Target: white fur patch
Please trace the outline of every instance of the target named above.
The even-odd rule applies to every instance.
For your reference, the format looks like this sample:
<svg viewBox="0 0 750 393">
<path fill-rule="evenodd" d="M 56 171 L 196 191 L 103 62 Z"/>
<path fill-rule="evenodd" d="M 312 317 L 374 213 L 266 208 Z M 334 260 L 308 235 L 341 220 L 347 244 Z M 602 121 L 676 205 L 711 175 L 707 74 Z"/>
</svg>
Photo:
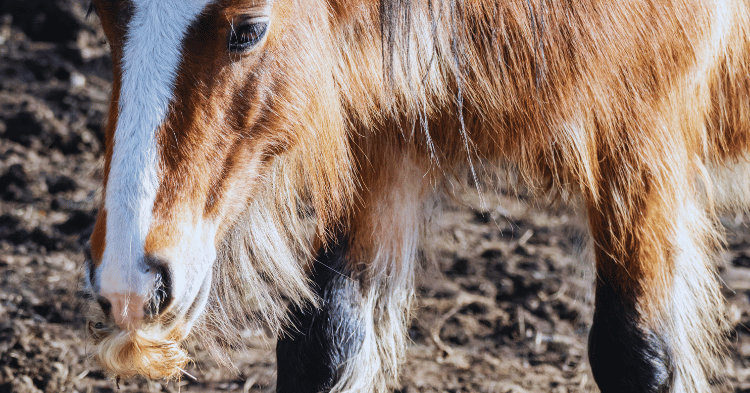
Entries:
<svg viewBox="0 0 750 393">
<path fill-rule="evenodd" d="M 720 357 L 723 352 L 723 342 L 722 337 L 727 328 L 725 320 L 724 303 L 715 272 L 716 260 L 715 244 L 719 237 L 704 206 L 688 200 L 682 203 L 675 218 L 672 243 L 674 274 L 669 302 L 659 326 L 662 336 L 668 339 L 674 371 L 674 384 L 672 388 L 674 392 L 694 393 L 711 391 L 710 380 L 715 377 L 721 366 Z"/>
<path fill-rule="evenodd" d="M 182 224 L 178 230 L 180 234 L 178 243 L 167 249 L 157 251 L 157 257 L 161 257 L 168 261 L 180 261 L 172 266 L 172 277 L 171 288 L 175 298 L 170 310 L 178 315 L 185 315 L 186 319 L 182 323 L 182 329 L 187 333 L 201 313 L 186 314 L 192 306 L 201 311 L 205 306 L 210 287 L 211 277 L 210 270 L 216 257 L 216 249 L 212 247 L 219 226 L 212 221 L 200 220 L 196 226 Z"/>
<path fill-rule="evenodd" d="M 153 277 L 138 266 L 143 257 L 144 242 L 152 221 L 152 211 L 159 182 L 158 175 L 158 148 L 156 142 L 156 132 L 164 121 L 172 98 L 175 78 L 181 60 L 182 42 L 191 23 L 193 23 L 210 0 L 133 0 L 134 12 L 128 27 L 122 63 L 122 82 L 119 104 L 118 122 L 114 138 L 114 147 L 106 192 L 105 207 L 107 211 L 106 246 L 101 264 L 98 270 L 101 293 L 135 293 L 145 297 L 152 283 Z"/>
<path fill-rule="evenodd" d="M 408 155 L 404 155 L 399 163 L 392 166 L 395 171 L 390 176 L 392 183 L 388 184 L 387 191 L 379 192 L 371 207 L 375 213 L 368 216 L 374 250 L 369 263 L 370 276 L 362 308 L 363 323 L 365 331 L 360 350 L 340 369 L 341 377 L 330 393 L 349 392 L 386 392 L 391 383 L 397 379 L 407 344 L 407 329 L 414 291 L 414 277 L 418 262 L 417 252 L 421 238 L 421 227 L 428 213 L 434 195 L 427 182 L 425 166 Z"/>
<path fill-rule="evenodd" d="M 721 213 L 734 213 L 750 211 L 750 157 L 745 156 L 739 158 L 734 161 L 725 162 L 720 164 L 714 163 L 707 164 L 707 171 L 710 178 L 710 193 L 707 195 L 719 210 Z"/>
</svg>

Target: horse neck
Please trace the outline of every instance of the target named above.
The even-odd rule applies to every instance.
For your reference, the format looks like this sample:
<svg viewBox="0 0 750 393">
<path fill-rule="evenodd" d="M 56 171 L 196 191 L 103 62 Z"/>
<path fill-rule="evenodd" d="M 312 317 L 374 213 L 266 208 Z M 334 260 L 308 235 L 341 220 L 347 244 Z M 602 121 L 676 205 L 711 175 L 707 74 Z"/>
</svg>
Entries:
<svg viewBox="0 0 750 393">
<path fill-rule="evenodd" d="M 369 137 L 376 133 L 379 143 L 356 141 L 356 146 L 371 146 L 375 155 L 383 143 L 406 143 L 441 162 L 466 162 L 466 154 L 456 150 L 454 146 L 463 146 L 468 136 L 482 151 L 497 150 L 478 127 L 477 116 L 481 114 L 477 105 L 478 101 L 469 97 L 475 95 L 490 99 L 492 105 L 498 106 L 494 93 L 503 91 L 493 87 L 485 59 L 497 57 L 487 43 L 466 34 L 469 19 L 479 17 L 479 9 L 457 9 L 454 1 L 442 0 L 399 2 L 360 0 L 357 6 L 334 7 L 331 19 L 334 43 L 331 48 L 338 58 L 337 84 L 350 121 L 358 130 L 352 135 Z M 484 32 L 495 27 L 481 26 Z M 511 102 L 517 101 L 505 96 L 504 101 Z"/>
<path fill-rule="evenodd" d="M 536 10 L 528 10 L 491 1 L 459 6 L 455 0 L 432 0 L 401 2 L 358 0 L 355 5 L 332 7 L 331 25 L 334 42 L 331 48 L 339 59 L 337 82 L 346 108 L 352 118 L 371 129 L 395 121 L 448 122 L 457 125 L 461 122 L 457 115 L 509 112 L 522 108 L 525 112 L 538 110 L 538 103 L 545 98 L 528 101 L 529 92 L 550 91 L 545 86 L 541 34 L 534 36 Z M 514 34 L 511 54 L 503 53 L 509 43 L 500 41 Z M 510 57 L 513 63 L 508 63 L 503 55 Z M 496 8 L 491 13 L 486 7 Z M 331 1 L 337 4 L 344 1 Z"/>
</svg>

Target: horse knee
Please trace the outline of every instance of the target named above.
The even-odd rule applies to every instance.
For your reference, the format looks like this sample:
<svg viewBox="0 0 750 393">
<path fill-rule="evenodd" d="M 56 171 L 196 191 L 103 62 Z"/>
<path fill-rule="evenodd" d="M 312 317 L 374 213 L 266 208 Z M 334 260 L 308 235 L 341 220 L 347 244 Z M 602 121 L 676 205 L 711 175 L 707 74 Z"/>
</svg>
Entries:
<svg viewBox="0 0 750 393">
<path fill-rule="evenodd" d="M 593 324 L 589 336 L 589 359 L 595 380 L 603 393 L 668 393 L 673 383 L 674 375 L 668 342 L 656 332 L 643 326 L 643 321 L 633 306 L 624 302 L 622 296 L 610 288 L 600 285 L 597 289 L 597 298 Z"/>
</svg>

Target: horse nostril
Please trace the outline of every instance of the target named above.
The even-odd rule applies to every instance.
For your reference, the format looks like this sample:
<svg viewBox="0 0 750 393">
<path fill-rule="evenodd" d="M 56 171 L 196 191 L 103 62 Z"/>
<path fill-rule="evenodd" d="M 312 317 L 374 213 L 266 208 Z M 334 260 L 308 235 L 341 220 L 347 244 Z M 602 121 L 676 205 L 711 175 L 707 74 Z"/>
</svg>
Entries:
<svg viewBox="0 0 750 393">
<path fill-rule="evenodd" d="M 164 280 L 157 277 L 151 298 L 150 299 L 145 306 L 145 313 L 151 317 L 155 317 L 165 310 L 169 306 L 170 298 L 169 291 L 166 285 L 164 285 Z"/>
<path fill-rule="evenodd" d="M 171 289 L 171 284 L 172 280 L 170 271 L 166 262 L 160 259 L 152 257 L 147 257 L 145 262 L 154 275 L 154 285 L 152 294 L 149 301 L 145 306 L 145 311 L 147 315 L 154 317 L 164 312 L 171 304 L 173 300 Z"/>
</svg>

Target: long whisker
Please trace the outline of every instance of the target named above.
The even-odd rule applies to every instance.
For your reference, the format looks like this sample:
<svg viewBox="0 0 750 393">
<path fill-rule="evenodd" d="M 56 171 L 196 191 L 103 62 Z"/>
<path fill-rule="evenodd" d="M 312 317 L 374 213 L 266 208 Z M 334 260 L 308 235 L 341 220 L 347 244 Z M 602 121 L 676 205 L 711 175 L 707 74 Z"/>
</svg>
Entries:
<svg viewBox="0 0 750 393">
<path fill-rule="evenodd" d="M 186 376 L 196 382 L 198 382 L 198 379 L 194 376 L 189 373 L 185 370 L 179 367 L 176 368 L 183 373 Z"/>
</svg>

